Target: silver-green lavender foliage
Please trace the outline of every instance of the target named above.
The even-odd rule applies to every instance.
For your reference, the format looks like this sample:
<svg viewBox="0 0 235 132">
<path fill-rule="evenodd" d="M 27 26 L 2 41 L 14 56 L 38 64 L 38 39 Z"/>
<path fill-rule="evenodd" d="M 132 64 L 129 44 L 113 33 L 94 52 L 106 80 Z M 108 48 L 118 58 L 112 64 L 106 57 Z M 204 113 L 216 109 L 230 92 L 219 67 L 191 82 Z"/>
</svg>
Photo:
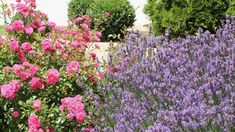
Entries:
<svg viewBox="0 0 235 132">
<path fill-rule="evenodd" d="M 196 36 L 188 36 L 185 38 L 180 38 L 169 40 L 167 36 L 160 36 L 148 39 L 142 36 L 138 33 L 132 33 L 127 36 L 125 43 L 116 54 L 110 54 L 110 65 L 115 65 L 118 69 L 118 73 L 110 73 L 110 77 L 109 82 L 104 83 L 101 87 L 106 98 L 105 107 L 102 111 L 104 115 L 101 125 L 106 126 L 105 131 L 144 131 L 151 132 L 193 130 L 210 131 L 232 131 L 235 123 L 235 44 L 235 17 L 228 17 L 223 25 L 217 30 L 216 34 L 212 34 L 207 31 L 202 31 Z"/>
</svg>

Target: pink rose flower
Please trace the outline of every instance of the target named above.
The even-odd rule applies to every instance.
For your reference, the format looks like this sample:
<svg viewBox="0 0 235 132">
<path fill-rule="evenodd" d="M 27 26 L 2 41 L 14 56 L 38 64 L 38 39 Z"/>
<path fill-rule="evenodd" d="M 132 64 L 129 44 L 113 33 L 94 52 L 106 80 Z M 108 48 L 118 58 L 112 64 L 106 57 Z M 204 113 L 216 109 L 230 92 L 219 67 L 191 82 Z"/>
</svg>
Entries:
<svg viewBox="0 0 235 132">
<path fill-rule="evenodd" d="M 26 34 L 27 34 L 31 35 L 33 32 L 33 28 L 31 27 L 25 27 L 24 29 Z"/>
<path fill-rule="evenodd" d="M 15 111 L 10 114 L 15 118 L 19 117 L 19 115 L 20 115 L 18 111 Z"/>
<path fill-rule="evenodd" d="M 50 21 L 46 21 L 45 24 L 47 26 L 53 27 L 52 28 L 56 26 L 56 23 Z"/>
<path fill-rule="evenodd" d="M 30 43 L 28 42 L 26 42 L 22 44 L 22 49 L 23 47 L 24 51 L 28 52 L 33 49 L 32 48 L 32 47 Z"/>
<path fill-rule="evenodd" d="M 11 99 L 15 97 L 17 92 L 20 88 L 21 87 L 21 83 L 20 82 L 16 80 L 12 80 L 9 84 L 5 84 L 1 86 L 1 93 L 3 97 Z"/>
<path fill-rule="evenodd" d="M 38 31 L 41 32 L 45 31 L 45 27 L 40 27 L 39 26 Z"/>
<path fill-rule="evenodd" d="M 24 72 L 23 72 L 19 75 L 24 82 L 26 80 L 30 77 L 28 73 Z"/>
<path fill-rule="evenodd" d="M 89 31 L 90 30 L 85 30 L 87 31 L 83 32 L 83 38 L 88 42 L 92 41 L 91 40 L 91 35 Z"/>
<path fill-rule="evenodd" d="M 14 51 L 18 51 L 19 49 L 19 45 L 18 41 L 13 40 L 13 42 L 12 40 L 9 44 L 10 48 Z"/>
<path fill-rule="evenodd" d="M 80 24 L 81 28 L 86 31 L 90 29 L 89 28 L 87 24 L 83 23 L 84 24 Z"/>
<path fill-rule="evenodd" d="M 16 75 L 20 75 L 21 71 L 24 67 L 23 66 L 18 64 L 14 64 L 12 68 L 14 72 Z"/>
<path fill-rule="evenodd" d="M 81 68 L 79 62 L 75 61 L 73 61 L 69 63 L 66 68 L 66 72 L 69 76 L 70 75 L 74 73 L 80 73 L 81 72 Z"/>
<path fill-rule="evenodd" d="M 24 62 L 23 65 L 27 68 L 28 68 L 27 74 L 28 72 L 29 76 L 30 77 L 34 77 L 34 76 L 38 70 L 39 68 L 37 65 L 31 64 Z"/>
<path fill-rule="evenodd" d="M 82 21 L 84 19 L 81 17 L 79 17 L 73 20 L 74 23 L 78 23 Z"/>
<path fill-rule="evenodd" d="M 74 41 L 70 43 L 71 47 L 76 47 L 80 45 L 81 44 L 77 41 Z"/>
<path fill-rule="evenodd" d="M 29 131 L 27 132 L 46 132 L 44 130 L 40 128 L 38 129 L 33 128 L 29 128 Z"/>
<path fill-rule="evenodd" d="M 56 50 L 53 46 L 50 40 L 44 40 L 41 42 L 42 46 L 42 51 L 49 54 L 54 52 Z"/>
<path fill-rule="evenodd" d="M 44 40 L 41 42 L 42 46 L 42 51 L 46 51 L 46 50 L 51 48 L 51 46 L 52 46 L 50 41 L 48 40 Z"/>
<path fill-rule="evenodd" d="M 35 100 L 33 106 L 34 106 L 34 110 L 38 111 L 39 110 L 41 109 L 41 101 L 37 100 Z"/>
<path fill-rule="evenodd" d="M 14 21 L 12 25 L 14 31 L 15 30 L 17 32 L 18 32 L 24 29 L 24 26 L 22 21 L 21 20 L 17 20 L 15 21 Z"/>
<path fill-rule="evenodd" d="M 17 3 L 15 7 L 17 11 L 17 12 L 21 14 L 25 17 L 29 16 L 30 12 L 29 11 L 29 7 L 26 5 L 22 3 Z M 22 29 L 23 29 L 23 28 L 22 27 Z"/>
<path fill-rule="evenodd" d="M 31 50 L 27 53 L 32 54 L 33 54 L 37 51 L 34 50 Z"/>
<path fill-rule="evenodd" d="M 81 103 L 82 101 L 82 96 L 78 95 L 76 95 L 73 99 L 77 102 Z"/>
<path fill-rule="evenodd" d="M 76 114 L 76 119 L 77 123 L 81 124 L 85 118 L 86 117 L 86 113 L 84 112 L 80 112 Z"/>
<path fill-rule="evenodd" d="M 49 85 L 54 85 L 59 82 L 60 73 L 59 72 L 57 69 L 49 69 L 47 72 L 46 80 L 46 84 Z"/>
<path fill-rule="evenodd" d="M 3 97 L 11 99 L 15 97 L 16 95 L 16 90 L 14 86 L 10 84 L 5 84 L 1 86 L 1 93 Z"/>
<path fill-rule="evenodd" d="M 14 86 L 15 86 L 15 90 L 18 91 L 20 89 L 21 85 L 20 81 L 16 80 L 13 80 L 9 83 Z"/>
<path fill-rule="evenodd" d="M 7 26 L 4 28 L 8 31 L 13 31 L 13 27 L 11 26 Z"/>
<path fill-rule="evenodd" d="M 94 39 L 96 42 L 100 42 L 101 41 L 99 37 L 97 36 L 95 36 Z"/>
<path fill-rule="evenodd" d="M 102 33 L 98 31 L 96 31 L 96 36 L 101 37 Z"/>
<path fill-rule="evenodd" d="M 33 77 L 29 83 L 30 84 L 30 88 L 34 91 L 38 88 L 40 89 L 44 89 L 44 85 L 43 81 L 39 78 L 37 77 Z"/>
<path fill-rule="evenodd" d="M 39 129 L 37 128 L 41 127 L 42 123 L 39 121 L 38 117 L 34 114 L 32 114 L 28 119 L 28 124 L 31 129 Z"/>
</svg>

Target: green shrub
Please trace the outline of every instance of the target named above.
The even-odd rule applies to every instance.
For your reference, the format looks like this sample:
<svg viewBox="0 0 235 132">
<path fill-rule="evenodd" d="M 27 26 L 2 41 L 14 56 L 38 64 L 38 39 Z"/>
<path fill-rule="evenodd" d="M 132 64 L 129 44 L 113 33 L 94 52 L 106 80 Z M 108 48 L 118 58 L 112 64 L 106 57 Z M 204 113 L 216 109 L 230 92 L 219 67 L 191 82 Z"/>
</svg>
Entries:
<svg viewBox="0 0 235 132">
<path fill-rule="evenodd" d="M 209 30 L 211 32 L 215 32 L 216 27 L 218 27 L 220 23 L 221 19 L 223 19 L 225 14 L 229 7 L 229 1 L 227 0 L 173 0 L 148 0 L 148 4 L 145 7 L 145 12 L 150 18 L 152 22 L 153 28 L 155 34 L 159 35 L 165 31 L 167 29 L 171 29 L 171 37 L 175 37 L 180 36 L 182 37 L 188 34 L 195 34 L 198 30 L 199 26 L 200 27 L 205 30 Z"/>
<path fill-rule="evenodd" d="M 93 3 L 94 0 L 71 0 L 68 5 L 68 17 L 71 21 L 72 20 L 80 16 L 82 16 L 86 14 L 86 11 L 89 7 L 91 3 Z"/>
<path fill-rule="evenodd" d="M 84 2 L 80 0 L 73 0 L 69 3 L 68 16 L 70 20 L 72 20 L 76 18 L 86 14 L 92 17 L 92 23 L 91 28 L 95 29 L 93 28 L 97 27 L 99 31 L 100 29 L 102 32 L 102 41 L 106 41 L 112 39 L 108 36 L 111 34 L 115 36 L 120 34 L 120 38 L 123 38 L 125 33 L 124 30 L 132 26 L 135 21 L 135 11 L 133 7 L 129 2 L 128 0 L 90 0 L 94 2 Z M 83 8 L 81 12 L 77 11 L 80 10 L 80 7 L 84 7 Z M 107 17 L 107 13 L 105 16 L 105 12 L 110 14 L 111 15 Z M 97 21 L 101 21 L 96 24 Z M 77 7 L 79 8 L 74 8 Z"/>
<path fill-rule="evenodd" d="M 226 13 L 226 14 L 231 15 L 235 15 L 235 0 L 230 0 L 230 4 L 229 8 Z"/>
</svg>

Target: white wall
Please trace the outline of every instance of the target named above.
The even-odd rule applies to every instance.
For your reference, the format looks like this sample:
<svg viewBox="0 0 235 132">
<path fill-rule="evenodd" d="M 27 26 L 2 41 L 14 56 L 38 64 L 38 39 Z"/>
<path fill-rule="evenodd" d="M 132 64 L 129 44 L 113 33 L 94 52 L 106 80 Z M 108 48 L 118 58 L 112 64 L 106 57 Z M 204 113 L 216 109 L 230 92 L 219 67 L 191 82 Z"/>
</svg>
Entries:
<svg viewBox="0 0 235 132">
<path fill-rule="evenodd" d="M 66 25 L 67 23 L 67 2 L 68 4 L 70 0 L 37 0 L 37 3 L 38 9 L 48 14 L 50 21 L 53 21 L 57 23 L 57 25 Z M 146 24 L 149 22 L 147 18 L 144 14 L 142 10 L 143 10 L 144 5 L 146 2 L 146 0 L 129 0 L 132 5 L 133 5 L 136 10 L 136 18 L 137 20 L 135 24 L 137 25 L 141 25 Z M 2 0 L 5 1 L 7 3 L 12 3 L 16 0 Z M 2 24 L 2 19 L 1 22 Z"/>
<path fill-rule="evenodd" d="M 147 0 L 129 0 L 132 5 L 133 5 L 136 10 L 136 21 L 135 25 L 142 25 L 149 24 L 149 21 L 147 17 L 143 12 L 144 6 L 147 2 Z"/>
</svg>

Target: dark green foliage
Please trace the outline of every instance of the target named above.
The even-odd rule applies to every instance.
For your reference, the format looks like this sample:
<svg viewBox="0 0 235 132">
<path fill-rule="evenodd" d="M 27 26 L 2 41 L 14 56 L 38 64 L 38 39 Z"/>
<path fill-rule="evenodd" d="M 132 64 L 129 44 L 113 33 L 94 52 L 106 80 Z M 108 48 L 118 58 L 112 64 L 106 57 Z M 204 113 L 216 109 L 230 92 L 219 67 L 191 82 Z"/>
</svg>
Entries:
<svg viewBox="0 0 235 132">
<path fill-rule="evenodd" d="M 188 34 L 195 34 L 198 30 L 199 27 L 203 29 L 204 30 L 208 30 L 213 33 L 219 25 L 221 20 L 222 19 L 223 19 L 229 7 L 229 3 L 231 3 L 227 0 L 148 0 L 148 3 L 145 7 L 145 12 L 150 18 L 152 22 L 154 33 L 158 35 L 162 34 L 167 29 L 171 29 L 171 37 L 176 37 L 180 36 L 183 37 Z"/>
<path fill-rule="evenodd" d="M 94 21 L 104 20 L 100 22 L 99 21 L 97 26 L 98 30 L 104 31 L 102 33 L 102 41 L 106 41 L 112 39 L 108 37 L 110 34 L 115 35 L 120 35 L 121 38 L 123 38 L 125 33 L 124 30 L 132 26 L 135 21 L 135 11 L 133 7 L 129 2 L 128 0 L 89 0 L 93 2 L 86 1 L 85 3 L 83 0 L 73 0 L 69 3 L 68 16 L 70 20 L 72 20 L 78 17 L 86 14 L 92 17 L 92 28 L 95 28 L 95 23 Z M 109 12 L 110 16 L 109 17 L 105 16 L 105 12 Z"/>
</svg>

